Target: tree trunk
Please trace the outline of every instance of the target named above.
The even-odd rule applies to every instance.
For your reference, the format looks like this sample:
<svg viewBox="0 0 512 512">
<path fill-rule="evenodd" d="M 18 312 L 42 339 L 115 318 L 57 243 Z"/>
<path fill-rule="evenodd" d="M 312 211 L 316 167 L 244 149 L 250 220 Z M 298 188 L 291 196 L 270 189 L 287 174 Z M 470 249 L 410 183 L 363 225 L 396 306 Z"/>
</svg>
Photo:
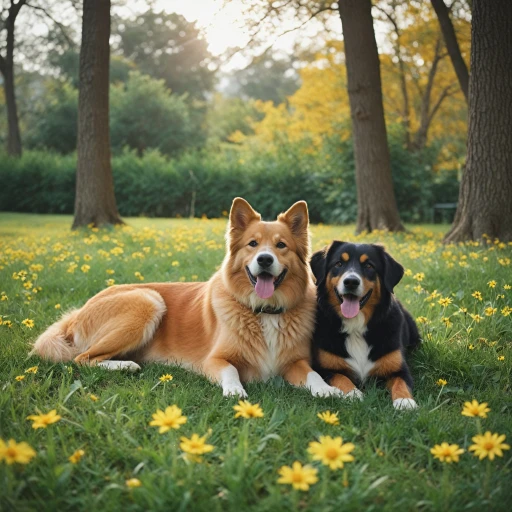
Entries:
<svg viewBox="0 0 512 512">
<path fill-rule="evenodd" d="M 434 9 L 438 19 L 446 46 L 461 88 L 467 103 L 468 101 L 469 77 L 468 69 L 462 56 L 455 32 L 452 22 L 449 15 L 449 10 L 443 0 L 431 0 Z"/>
<path fill-rule="evenodd" d="M 356 179 L 358 202 L 357 232 L 379 229 L 393 231 L 404 231 L 398 212 L 392 183 L 390 159 L 383 108 L 379 59 L 373 25 L 371 0 L 338 0 L 338 6 L 343 28 L 349 97 L 353 127 L 354 148 L 356 164 Z"/>
<path fill-rule="evenodd" d="M 512 2 L 508 0 L 473 0 L 471 63 L 469 90 L 468 156 L 460 188 L 458 207 L 453 225 L 444 242 L 482 239 L 485 235 L 505 241 L 512 241 L 512 87 L 512 32 L 509 25 L 512 18 Z"/>
<path fill-rule="evenodd" d="M 8 125 L 7 151 L 10 156 L 21 156 L 22 150 L 16 100 L 15 96 L 14 73 L 13 63 L 11 62 L 1 68 L 4 81 L 4 88 L 5 100 L 7 109 Z"/>
<path fill-rule="evenodd" d="M 18 116 L 15 92 L 14 69 L 15 22 L 20 10 L 26 2 L 26 0 L 19 0 L 16 4 L 11 0 L 7 16 L 4 23 L 4 27 L 6 31 L 6 51 L 5 58 L 0 54 L 0 68 L 4 81 L 4 90 L 8 119 L 8 126 L 7 149 L 9 155 L 14 156 L 21 156 L 22 150 Z"/>
<path fill-rule="evenodd" d="M 110 28 L 110 0 L 84 0 L 83 5 L 82 40 L 80 55 L 77 155 L 77 169 L 74 228 L 90 224 L 97 225 L 122 223 L 116 205 L 111 165 L 109 122 L 109 64 L 110 50 L 109 46 Z"/>
</svg>

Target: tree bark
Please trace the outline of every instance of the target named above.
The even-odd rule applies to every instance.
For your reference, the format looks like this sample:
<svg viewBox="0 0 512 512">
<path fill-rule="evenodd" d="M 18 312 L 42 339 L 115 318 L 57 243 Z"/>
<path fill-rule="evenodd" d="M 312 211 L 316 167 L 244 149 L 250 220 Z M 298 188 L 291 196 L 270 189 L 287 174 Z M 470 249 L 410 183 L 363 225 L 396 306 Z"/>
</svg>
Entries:
<svg viewBox="0 0 512 512">
<path fill-rule="evenodd" d="M 505 241 L 512 240 L 512 83 L 512 32 L 509 25 L 512 18 L 512 2 L 508 0 L 474 0 L 473 6 L 471 61 L 471 70 L 469 86 L 469 109 L 467 163 L 462 177 L 458 206 L 453 226 L 445 238 L 444 242 L 454 242 L 483 239 L 485 235 Z"/>
<path fill-rule="evenodd" d="M 449 10 L 443 0 L 430 0 L 436 13 L 441 29 L 445 43 L 462 91 L 468 103 L 469 76 L 468 69 L 462 56 L 453 25 L 449 15 Z"/>
<path fill-rule="evenodd" d="M 404 231 L 398 212 L 392 181 L 389 150 L 384 116 L 379 59 L 373 25 L 371 0 L 338 0 L 338 7 L 343 28 L 349 99 L 353 129 L 354 148 L 356 164 L 356 179 L 358 202 L 357 232 L 379 230 Z"/>
<path fill-rule="evenodd" d="M 110 50 L 109 46 L 110 28 L 110 0 L 84 0 L 83 5 L 82 40 L 80 55 L 77 152 L 77 169 L 74 228 L 90 224 L 97 225 L 122 223 L 117 210 L 111 166 L 109 123 L 109 66 Z"/>
<path fill-rule="evenodd" d="M 0 55 L 0 71 L 3 77 L 5 99 L 7 108 L 8 124 L 7 151 L 10 156 L 21 156 L 22 150 L 19 122 L 15 92 L 14 69 L 15 22 L 21 8 L 26 2 L 26 0 L 19 0 L 17 3 L 11 2 L 5 24 L 5 28 L 7 33 L 6 44 L 6 52 L 5 57 Z"/>
</svg>

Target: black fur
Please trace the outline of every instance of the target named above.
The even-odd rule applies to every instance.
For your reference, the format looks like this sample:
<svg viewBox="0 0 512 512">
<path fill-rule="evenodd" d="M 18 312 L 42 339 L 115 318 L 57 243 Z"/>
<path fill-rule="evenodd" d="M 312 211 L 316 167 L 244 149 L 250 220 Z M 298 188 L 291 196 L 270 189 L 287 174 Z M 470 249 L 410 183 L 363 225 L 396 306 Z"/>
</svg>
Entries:
<svg viewBox="0 0 512 512">
<path fill-rule="evenodd" d="M 416 347 L 420 342 L 418 330 L 413 318 L 393 295 L 393 290 L 403 276 L 404 270 L 380 245 L 354 244 L 335 240 L 327 249 L 313 253 L 310 264 L 317 281 L 317 295 L 318 303 L 312 349 L 313 369 L 329 382 L 334 374 L 332 369 L 322 368 L 318 360 L 318 350 L 322 349 L 345 359 L 350 357 L 346 347 L 347 334 L 342 332 L 343 322 L 339 307 L 335 308 L 329 300 L 328 277 L 341 276 L 349 266 L 362 276 L 371 281 L 379 277 L 381 284 L 381 299 L 368 323 L 364 338 L 370 349 L 368 358 L 374 362 L 393 351 L 400 350 L 404 356 L 402 366 L 399 370 L 388 375 L 380 375 L 379 380 L 387 380 L 400 376 L 412 390 L 413 380 L 405 359 L 406 349 Z M 355 372 L 338 370 L 334 373 L 344 374 L 357 385 L 362 383 Z M 363 253 L 367 255 L 372 268 L 365 269 L 359 258 Z M 350 262 L 343 262 L 342 253 L 350 254 Z"/>
</svg>

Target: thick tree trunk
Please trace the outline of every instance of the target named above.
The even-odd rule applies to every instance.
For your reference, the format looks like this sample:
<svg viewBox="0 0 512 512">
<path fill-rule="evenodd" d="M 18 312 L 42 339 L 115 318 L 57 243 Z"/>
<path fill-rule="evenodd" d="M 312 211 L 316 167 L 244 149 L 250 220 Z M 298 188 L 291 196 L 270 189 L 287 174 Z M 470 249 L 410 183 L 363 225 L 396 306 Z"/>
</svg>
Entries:
<svg viewBox="0 0 512 512">
<path fill-rule="evenodd" d="M 21 156 L 22 152 L 21 139 L 20 134 L 16 100 L 15 96 L 14 75 L 13 62 L 6 64 L 4 68 L 2 65 L 2 74 L 4 82 L 4 88 L 5 100 L 7 109 L 8 125 L 7 150 L 8 154 L 12 156 Z"/>
<path fill-rule="evenodd" d="M 349 97 L 353 127 L 353 134 L 356 165 L 356 177 L 358 204 L 357 232 L 379 229 L 394 231 L 404 231 L 398 212 L 392 183 L 390 159 L 383 108 L 379 59 L 373 25 L 371 0 L 338 0 L 338 6 L 343 28 Z"/>
<path fill-rule="evenodd" d="M 0 71 L 3 75 L 5 100 L 7 108 L 8 124 L 7 150 L 9 155 L 16 156 L 21 156 L 22 149 L 16 100 L 15 93 L 14 66 L 15 22 L 20 10 L 26 2 L 26 0 L 20 0 L 16 3 L 11 1 L 7 16 L 5 20 L 6 40 L 6 52 L 5 57 L 0 55 Z"/>
<path fill-rule="evenodd" d="M 474 0 L 473 6 L 471 61 L 471 70 L 469 88 L 469 114 L 467 163 L 462 178 L 458 207 L 453 225 L 444 242 L 455 242 L 482 239 L 484 235 L 506 241 L 512 240 L 512 33 L 509 26 L 512 15 L 512 2 L 508 0 Z"/>
<path fill-rule="evenodd" d="M 90 224 L 97 225 L 122 223 L 117 210 L 111 166 L 109 123 L 109 64 L 110 50 L 109 46 L 110 26 L 110 0 L 84 0 L 83 7 L 82 40 L 80 55 L 77 158 L 77 171 L 74 228 Z"/>
<path fill-rule="evenodd" d="M 469 77 L 468 69 L 462 56 L 455 32 L 449 13 L 449 10 L 443 0 L 431 0 L 439 22 L 445 43 L 447 49 L 460 85 L 461 89 L 465 97 L 467 103 L 468 101 Z"/>
</svg>

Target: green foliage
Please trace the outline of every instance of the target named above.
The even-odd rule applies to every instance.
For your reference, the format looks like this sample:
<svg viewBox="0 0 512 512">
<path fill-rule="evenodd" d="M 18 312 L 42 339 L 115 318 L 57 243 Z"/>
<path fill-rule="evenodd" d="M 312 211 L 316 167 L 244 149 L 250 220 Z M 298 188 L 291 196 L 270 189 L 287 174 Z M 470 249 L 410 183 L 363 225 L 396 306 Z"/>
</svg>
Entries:
<svg viewBox="0 0 512 512">
<path fill-rule="evenodd" d="M 78 90 L 69 82 L 62 83 L 57 81 L 50 83 L 44 93 L 43 100 L 38 102 L 33 118 L 34 122 L 27 127 L 26 143 L 28 147 L 47 148 L 65 154 L 72 152 L 76 149 L 78 109 Z"/>
<path fill-rule="evenodd" d="M 194 137 L 187 105 L 181 97 L 171 93 L 166 87 L 163 80 L 157 80 L 137 72 L 130 72 L 128 81 L 124 84 L 113 85 L 111 91 L 111 143 L 114 151 L 127 146 L 134 149 L 141 155 L 147 148 L 155 148 L 168 155 L 173 154 L 183 149 L 194 145 Z"/>
<path fill-rule="evenodd" d="M 113 33 L 119 36 L 119 40 L 114 43 L 114 50 L 136 64 L 138 69 L 143 73 L 164 80 L 168 88 L 179 94 L 188 93 L 191 98 L 202 99 L 212 90 L 214 83 L 214 71 L 209 68 L 212 58 L 207 48 L 207 43 L 194 23 L 188 21 L 182 16 L 176 13 L 156 12 L 150 8 L 145 12 L 130 18 L 118 18 L 114 20 Z"/>
<path fill-rule="evenodd" d="M 220 94 L 215 94 L 210 102 L 206 117 L 207 129 L 209 142 L 215 144 L 228 141 L 229 136 L 236 131 L 238 131 L 245 135 L 249 135 L 253 133 L 252 124 L 255 121 L 259 121 L 263 116 L 261 112 L 256 108 L 254 101 L 249 100 L 247 101 L 240 98 L 232 98 L 226 97 Z"/>
</svg>

